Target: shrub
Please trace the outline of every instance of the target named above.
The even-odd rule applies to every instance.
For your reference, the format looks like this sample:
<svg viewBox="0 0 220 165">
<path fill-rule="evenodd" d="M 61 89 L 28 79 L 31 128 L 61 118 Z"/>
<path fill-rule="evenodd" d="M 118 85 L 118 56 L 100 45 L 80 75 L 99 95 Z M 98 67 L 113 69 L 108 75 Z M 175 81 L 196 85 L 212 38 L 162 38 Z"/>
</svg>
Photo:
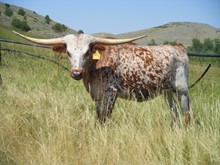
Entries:
<svg viewBox="0 0 220 165">
<path fill-rule="evenodd" d="M 49 16 L 47 14 L 45 17 L 45 22 L 48 24 L 50 24 L 51 20 Z"/>
<path fill-rule="evenodd" d="M 62 32 L 66 31 L 67 27 L 65 25 L 58 23 L 56 23 L 56 24 L 52 26 L 52 29 L 56 32 Z"/>
<path fill-rule="evenodd" d="M 7 7 L 6 8 L 4 14 L 10 17 L 13 15 L 13 10 L 11 8 Z"/>
<path fill-rule="evenodd" d="M 192 41 L 192 46 L 188 47 L 188 51 L 195 53 L 215 53 L 219 54 L 220 52 L 220 39 L 214 38 L 215 39 L 205 38 L 203 42 L 201 42 L 198 38 L 194 38 Z"/>
<path fill-rule="evenodd" d="M 155 39 L 151 39 L 151 40 L 148 44 L 149 46 L 153 46 L 157 45 L 155 41 Z"/>
<path fill-rule="evenodd" d="M 8 8 L 10 8 L 10 5 L 6 3 L 5 2 L 5 7 Z"/>
<path fill-rule="evenodd" d="M 18 14 L 24 16 L 25 15 L 25 11 L 23 9 L 19 9 L 18 12 Z"/>
<path fill-rule="evenodd" d="M 80 30 L 76 33 L 80 34 L 84 34 L 83 30 Z"/>
<path fill-rule="evenodd" d="M 11 21 L 12 26 L 13 26 L 22 30 L 23 31 L 27 31 L 31 30 L 31 29 L 27 23 L 26 21 L 22 21 L 16 18 L 13 18 L 12 23 Z"/>
<path fill-rule="evenodd" d="M 175 41 L 167 41 L 167 40 L 162 43 L 165 45 L 177 45 L 177 42 Z"/>
<path fill-rule="evenodd" d="M 220 39 L 216 38 L 214 40 L 214 48 L 213 48 L 215 53 L 220 54 Z"/>
<path fill-rule="evenodd" d="M 196 53 L 201 53 L 203 48 L 203 45 L 198 38 L 194 38 L 192 41 L 192 46 L 187 49 L 190 51 Z"/>
</svg>

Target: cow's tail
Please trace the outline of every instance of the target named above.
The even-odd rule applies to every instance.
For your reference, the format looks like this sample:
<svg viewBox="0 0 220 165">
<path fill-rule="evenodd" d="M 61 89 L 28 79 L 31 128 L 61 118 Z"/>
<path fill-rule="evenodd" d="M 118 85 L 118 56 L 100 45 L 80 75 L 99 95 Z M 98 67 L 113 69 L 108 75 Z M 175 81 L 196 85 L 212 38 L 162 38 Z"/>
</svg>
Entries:
<svg viewBox="0 0 220 165">
<path fill-rule="evenodd" d="M 211 64 L 209 64 L 206 69 L 200 77 L 191 85 L 190 86 L 189 88 L 191 88 L 195 86 L 205 75 L 207 73 L 211 66 Z"/>
</svg>

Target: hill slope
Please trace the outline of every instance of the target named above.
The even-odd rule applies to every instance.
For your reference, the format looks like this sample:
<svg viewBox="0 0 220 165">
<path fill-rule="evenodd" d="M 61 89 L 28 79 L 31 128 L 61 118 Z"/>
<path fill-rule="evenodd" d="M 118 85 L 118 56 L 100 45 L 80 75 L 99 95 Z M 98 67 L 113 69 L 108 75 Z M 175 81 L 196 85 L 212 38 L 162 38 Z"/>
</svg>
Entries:
<svg viewBox="0 0 220 165">
<path fill-rule="evenodd" d="M 136 41 L 136 43 L 140 44 L 145 45 L 151 42 L 153 38 L 157 44 L 162 44 L 166 41 L 174 41 L 178 43 L 180 43 L 186 46 L 188 46 L 192 45 L 192 40 L 193 38 L 197 38 L 201 41 L 202 41 L 206 38 L 211 38 L 211 39 L 215 38 L 219 38 L 220 40 L 220 29 L 214 27 L 207 24 L 191 22 L 173 22 L 167 24 L 156 27 L 155 27 L 148 29 L 142 30 L 126 33 L 116 35 L 108 33 L 100 33 L 94 34 L 97 36 L 104 37 L 106 36 L 118 38 L 127 38 L 134 37 L 142 35 L 147 35 L 147 37 L 143 39 Z"/>
<path fill-rule="evenodd" d="M 175 22 L 171 23 L 156 27 L 144 30 L 143 30 L 117 35 L 117 37 L 132 37 L 142 35 L 147 35 L 148 37 L 138 41 L 136 42 L 140 44 L 145 44 L 149 43 L 153 38 L 157 44 L 163 44 L 164 41 L 176 41 L 177 43 L 181 43 L 186 46 L 188 46 L 192 44 L 192 40 L 193 38 L 197 38 L 201 40 L 202 41 L 206 38 L 220 38 L 220 29 L 211 26 L 207 24 L 198 23 L 186 22 Z"/>
<path fill-rule="evenodd" d="M 33 11 L 20 7 L 14 6 L 15 5 L 10 5 L 10 9 L 12 9 L 13 13 L 12 17 L 11 15 L 10 17 L 4 14 L 6 8 L 5 4 L 0 2 L 0 13 L 1 11 L 0 18 L 0 24 L 3 25 L 11 26 L 11 22 L 13 18 L 16 18 L 20 20 L 24 20 L 24 18 L 23 16 L 18 14 L 19 9 L 23 9 L 25 12 L 25 18 L 27 22 L 31 29 L 30 32 L 41 36 L 48 37 L 57 37 L 65 35 L 71 33 L 76 33 L 76 31 L 67 27 L 66 31 L 61 33 L 59 33 L 55 32 L 52 28 L 52 26 L 58 23 L 52 20 L 48 25 L 45 21 L 45 17 L 40 15 Z"/>
</svg>

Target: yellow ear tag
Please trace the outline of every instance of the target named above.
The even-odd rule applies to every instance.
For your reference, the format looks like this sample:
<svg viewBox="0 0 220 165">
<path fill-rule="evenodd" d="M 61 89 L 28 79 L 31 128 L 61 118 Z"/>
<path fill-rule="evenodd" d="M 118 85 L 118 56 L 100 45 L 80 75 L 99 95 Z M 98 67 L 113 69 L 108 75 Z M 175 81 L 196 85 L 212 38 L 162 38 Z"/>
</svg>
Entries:
<svg viewBox="0 0 220 165">
<path fill-rule="evenodd" d="M 92 58 L 95 60 L 99 60 L 101 55 L 100 54 L 98 50 L 96 50 L 95 54 L 94 52 Z"/>
</svg>

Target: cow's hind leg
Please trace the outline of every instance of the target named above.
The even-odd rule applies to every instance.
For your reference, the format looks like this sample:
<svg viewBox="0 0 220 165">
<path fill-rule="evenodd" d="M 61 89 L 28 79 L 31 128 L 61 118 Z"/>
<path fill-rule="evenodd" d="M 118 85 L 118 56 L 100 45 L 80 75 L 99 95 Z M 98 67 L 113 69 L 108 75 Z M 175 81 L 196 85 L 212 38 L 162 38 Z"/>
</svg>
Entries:
<svg viewBox="0 0 220 165">
<path fill-rule="evenodd" d="M 117 90 L 115 88 L 111 87 L 107 88 L 109 89 L 106 89 L 105 94 L 102 99 L 101 99 L 96 102 L 96 106 L 97 110 L 98 119 L 100 122 L 101 123 L 105 123 L 106 120 L 111 117 L 112 110 L 114 107 L 115 102 L 117 97 Z"/>
<path fill-rule="evenodd" d="M 190 121 L 191 117 L 190 113 L 192 114 L 191 110 L 189 94 L 188 81 L 188 65 L 182 65 L 184 64 L 183 62 L 181 66 L 180 64 L 176 71 L 175 79 L 175 83 L 174 88 L 175 86 L 175 91 L 177 95 L 180 105 L 181 108 L 184 114 L 185 120 L 185 124 L 188 125 Z"/>
<path fill-rule="evenodd" d="M 185 122 L 186 125 L 188 125 L 191 119 L 192 112 L 191 111 L 190 100 L 189 96 L 188 91 L 177 91 L 178 101 L 179 99 L 180 105 L 180 106 L 184 114 Z"/>
</svg>

